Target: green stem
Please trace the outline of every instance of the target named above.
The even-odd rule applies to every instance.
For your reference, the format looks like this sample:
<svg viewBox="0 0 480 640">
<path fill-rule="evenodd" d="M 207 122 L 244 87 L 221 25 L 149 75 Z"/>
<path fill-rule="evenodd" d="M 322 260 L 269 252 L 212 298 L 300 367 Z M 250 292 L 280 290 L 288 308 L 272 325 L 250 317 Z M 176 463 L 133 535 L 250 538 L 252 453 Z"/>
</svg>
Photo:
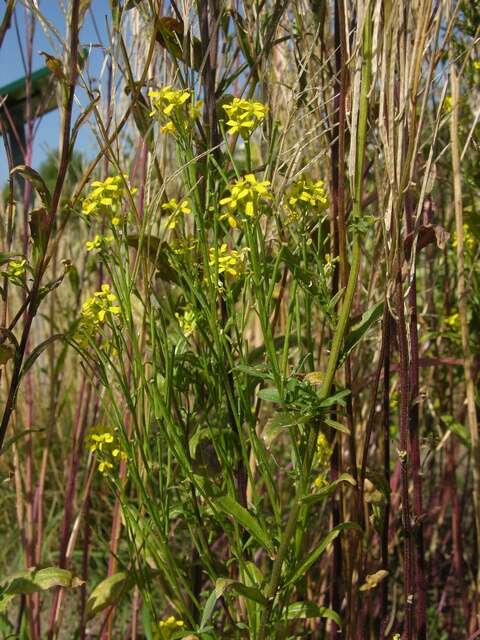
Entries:
<svg viewBox="0 0 480 640">
<path fill-rule="evenodd" d="M 308 479 L 313 458 L 311 452 L 315 450 L 316 441 L 318 434 L 318 426 L 311 429 L 303 467 L 302 481 L 298 483 L 293 503 L 276 558 L 273 563 L 271 576 L 265 594 L 268 601 L 262 615 L 258 640 L 265 640 L 268 628 L 268 624 L 273 605 L 280 583 L 282 567 L 288 552 L 291 540 L 295 533 L 305 491 L 308 486 Z M 368 109 L 368 95 L 371 79 L 371 61 L 372 43 L 371 10 L 368 6 L 363 36 L 363 54 L 361 88 L 359 107 L 357 144 L 356 151 L 355 184 L 352 215 L 356 223 L 361 216 L 361 204 Z M 361 248 L 359 231 L 354 226 L 351 267 L 343 301 L 338 320 L 327 365 L 326 373 L 319 394 L 321 400 L 327 398 L 332 386 L 349 318 L 357 283 L 361 259 Z"/>
</svg>

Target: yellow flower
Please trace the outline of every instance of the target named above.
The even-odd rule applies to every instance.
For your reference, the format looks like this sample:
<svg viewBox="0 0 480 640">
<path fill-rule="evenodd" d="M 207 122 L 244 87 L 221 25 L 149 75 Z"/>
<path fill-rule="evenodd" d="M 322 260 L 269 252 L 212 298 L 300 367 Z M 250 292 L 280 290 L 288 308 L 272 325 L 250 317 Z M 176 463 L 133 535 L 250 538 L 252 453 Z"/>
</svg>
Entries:
<svg viewBox="0 0 480 640">
<path fill-rule="evenodd" d="M 239 276 L 245 269 L 245 256 L 248 249 L 243 249 L 239 251 L 235 250 L 229 250 L 226 243 L 223 243 L 219 248 L 209 248 L 209 265 L 211 269 L 219 274 L 225 273 L 230 275 L 235 278 Z"/>
<path fill-rule="evenodd" d="M 324 487 L 328 484 L 328 481 L 325 475 L 326 474 L 321 474 L 316 477 L 316 478 L 313 483 L 315 487 L 315 488 L 320 489 Z"/>
<path fill-rule="evenodd" d="M 459 313 L 455 312 L 450 315 L 444 318 L 444 324 L 450 329 L 454 331 L 459 333 L 460 331 L 460 322 Z"/>
<path fill-rule="evenodd" d="M 169 121 L 159 129 L 162 134 L 169 134 L 167 133 L 173 134 L 177 131 L 176 130 L 174 123 L 171 121 Z"/>
<path fill-rule="evenodd" d="M 6 273 L 7 277 L 16 278 L 21 278 L 26 272 L 26 259 L 19 260 L 21 261 L 9 260 L 8 265 L 7 271 Z"/>
<path fill-rule="evenodd" d="M 168 229 L 174 229 L 176 226 L 179 219 L 180 215 L 187 215 L 191 214 L 191 210 L 186 199 L 178 203 L 176 199 L 171 199 L 167 203 L 162 204 L 162 209 L 172 212 L 167 225 Z"/>
<path fill-rule="evenodd" d="M 480 60 L 479 62 L 478 60 L 473 62 L 473 66 L 475 70 L 480 70 Z"/>
<path fill-rule="evenodd" d="M 109 432 L 95 432 L 90 435 L 90 451 L 93 452 L 99 451 L 103 451 L 105 445 L 110 445 L 114 440 L 113 435 Z"/>
<path fill-rule="evenodd" d="M 111 462 L 107 461 L 101 461 L 99 464 L 98 468 L 101 473 L 105 475 L 106 474 L 113 469 L 113 465 Z"/>
<path fill-rule="evenodd" d="M 443 103 L 443 108 L 447 113 L 451 111 L 453 106 L 453 101 L 452 96 L 448 95 L 446 96 L 445 97 Z"/>
<path fill-rule="evenodd" d="M 252 133 L 265 118 L 267 110 L 266 106 L 259 102 L 238 98 L 233 98 L 232 102 L 222 105 L 222 107 L 226 113 L 228 119 L 226 123 L 229 134 L 234 134 L 238 133 L 245 138 L 249 137 Z"/>
<path fill-rule="evenodd" d="M 170 243 L 170 247 L 173 253 L 177 255 L 184 255 L 192 251 L 196 248 L 198 240 L 193 236 L 186 236 L 185 238 L 175 239 Z"/>
<path fill-rule="evenodd" d="M 86 241 L 86 248 L 88 252 L 92 251 L 96 249 L 104 249 L 109 242 L 110 244 L 113 240 L 113 236 L 101 236 L 97 234 L 92 241 Z"/>
<path fill-rule="evenodd" d="M 238 226 L 237 214 L 241 215 L 241 221 L 251 218 L 258 212 L 259 199 L 271 200 L 270 181 L 262 181 L 258 182 L 253 174 L 248 174 L 228 187 L 230 195 L 221 199 L 220 203 L 227 211 L 220 216 L 220 220 L 227 219 L 231 227 L 234 228 Z"/>
<path fill-rule="evenodd" d="M 189 337 L 195 330 L 197 325 L 197 318 L 195 313 L 190 304 L 184 310 L 183 314 L 175 313 L 175 317 L 176 317 L 179 323 L 181 329 L 185 337 Z"/>
<path fill-rule="evenodd" d="M 176 109 L 177 110 L 191 98 L 192 93 L 189 89 L 177 90 L 173 89 L 170 85 L 168 85 L 160 89 L 156 90 L 151 89 L 148 93 L 153 108 L 149 116 L 155 116 L 160 113 L 170 117 Z"/>
<path fill-rule="evenodd" d="M 321 432 L 320 432 L 317 439 L 317 461 L 320 467 L 327 467 L 328 465 L 333 451 L 325 435 Z"/>
<path fill-rule="evenodd" d="M 111 293 L 109 284 L 103 284 L 100 291 L 95 292 L 82 306 L 78 331 L 78 337 L 93 337 L 103 325 L 108 317 L 120 314 L 120 308 L 114 303 L 118 300 L 115 295 Z"/>
<path fill-rule="evenodd" d="M 170 640 L 174 632 L 180 630 L 184 626 L 184 622 L 182 620 L 178 620 L 173 616 L 171 616 L 165 620 L 161 621 L 158 626 L 158 632 L 157 637 L 160 640 Z"/>
<path fill-rule="evenodd" d="M 150 115 L 159 118 L 163 125 L 160 129 L 161 133 L 166 133 L 175 134 L 180 124 L 183 129 L 188 126 L 187 119 L 194 120 L 200 115 L 202 105 L 201 101 L 194 102 L 192 90 L 186 89 L 181 89 L 177 90 L 168 85 L 159 89 L 151 89 L 148 94 L 150 98 L 152 107 Z M 187 102 L 190 102 L 187 109 Z"/>
<path fill-rule="evenodd" d="M 201 110 L 203 106 L 203 102 L 202 101 L 198 101 L 193 104 L 191 104 L 188 108 L 188 114 L 190 119 L 194 120 L 200 117 L 201 113 Z"/>
<path fill-rule="evenodd" d="M 120 447 L 114 434 L 99 426 L 92 429 L 89 437 L 90 443 L 89 447 L 91 452 L 95 454 L 97 458 L 99 471 L 104 475 L 113 470 L 118 461 L 127 459 L 127 455 Z"/>
<path fill-rule="evenodd" d="M 319 180 L 315 182 L 307 178 L 299 178 L 292 186 L 287 193 L 286 198 L 286 205 L 289 215 L 287 221 L 291 223 L 299 219 L 301 215 L 313 210 L 317 213 L 324 210 L 328 207 L 328 198 L 325 190 L 323 181 Z"/>
<path fill-rule="evenodd" d="M 473 252 L 477 244 L 476 239 L 472 232 L 470 230 L 467 224 L 463 223 L 463 232 L 464 248 L 469 252 Z M 458 244 L 456 233 L 452 242 L 452 248 L 456 248 Z"/>
<path fill-rule="evenodd" d="M 136 189 L 131 189 L 128 184 L 126 175 L 109 176 L 105 181 L 94 181 L 91 185 L 92 189 L 83 201 L 82 210 L 83 214 L 87 216 L 92 216 L 105 215 L 110 218 L 112 224 L 119 224 L 124 217 L 121 211 L 122 203 L 128 191 L 132 195 L 136 194 Z"/>
</svg>

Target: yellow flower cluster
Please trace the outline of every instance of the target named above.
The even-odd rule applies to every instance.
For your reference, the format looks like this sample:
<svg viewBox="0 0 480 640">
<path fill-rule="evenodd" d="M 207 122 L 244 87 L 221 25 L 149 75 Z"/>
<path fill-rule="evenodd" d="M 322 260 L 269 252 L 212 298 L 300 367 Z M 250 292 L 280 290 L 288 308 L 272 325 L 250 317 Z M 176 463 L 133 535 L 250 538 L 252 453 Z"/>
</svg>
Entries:
<svg viewBox="0 0 480 640">
<path fill-rule="evenodd" d="M 173 253 L 177 255 L 184 255 L 192 251 L 196 248 L 198 241 L 194 236 L 190 235 L 183 238 L 175 239 L 170 243 L 170 247 Z"/>
<path fill-rule="evenodd" d="M 104 249 L 109 244 L 113 241 L 113 236 L 101 236 L 97 234 L 92 241 L 86 241 L 86 248 L 88 252 L 99 249 Z"/>
<path fill-rule="evenodd" d="M 320 472 L 313 484 L 317 489 L 321 489 L 328 484 L 327 476 L 330 459 L 333 452 L 333 450 L 325 435 L 321 432 L 320 432 L 317 439 L 316 456 L 317 465 L 319 466 Z"/>
<path fill-rule="evenodd" d="M 81 310 L 80 323 L 78 331 L 83 335 L 94 336 L 104 323 L 109 315 L 118 315 L 120 312 L 120 307 L 115 304 L 117 300 L 113 293 L 112 295 L 109 284 L 103 284 L 100 291 L 95 292 L 83 305 Z"/>
<path fill-rule="evenodd" d="M 92 189 L 83 202 L 82 209 L 83 215 L 90 216 L 105 215 L 109 217 L 112 224 L 116 226 L 120 224 L 124 216 L 122 216 L 121 207 L 124 198 L 128 190 L 133 195 L 137 189 L 129 189 L 126 175 L 109 176 L 105 181 L 94 181 L 92 184 Z"/>
<path fill-rule="evenodd" d="M 323 181 L 319 180 L 315 182 L 307 178 L 301 178 L 295 182 L 287 193 L 286 204 L 289 214 L 288 221 L 291 222 L 297 221 L 300 217 L 300 215 L 306 213 L 312 209 L 318 212 L 325 210 L 328 206 L 328 198 L 325 190 Z"/>
<path fill-rule="evenodd" d="M 18 261 L 12 260 L 8 261 L 8 266 L 6 274 L 7 278 L 17 279 L 22 277 L 26 272 L 26 258 Z"/>
<path fill-rule="evenodd" d="M 193 120 L 199 117 L 202 105 L 201 101 L 192 102 L 192 91 L 188 89 L 183 89 L 177 90 L 168 85 L 160 89 L 151 89 L 148 94 L 151 100 L 152 110 L 149 116 L 154 116 L 159 118 L 164 123 L 160 130 L 163 133 L 175 133 L 179 126 L 185 126 L 186 122 L 186 115 L 189 119 Z M 187 109 L 186 102 L 190 102 Z"/>
<path fill-rule="evenodd" d="M 220 216 L 220 219 L 227 219 L 231 227 L 234 228 L 238 226 L 238 222 L 236 215 L 240 216 L 241 221 L 251 218 L 258 212 L 259 199 L 271 200 L 270 181 L 257 181 L 256 177 L 252 174 L 247 174 L 244 177 L 228 187 L 230 195 L 221 199 L 220 204 L 227 210 L 224 214 Z"/>
<path fill-rule="evenodd" d="M 329 463 L 333 450 L 325 435 L 321 432 L 320 432 L 317 439 L 317 461 L 320 467 L 327 467 Z"/>
<path fill-rule="evenodd" d="M 463 234 L 464 248 L 469 252 L 473 252 L 477 243 L 475 237 L 469 228 L 467 224 L 463 224 Z M 456 233 L 452 242 L 452 248 L 456 248 L 458 244 L 457 239 Z"/>
<path fill-rule="evenodd" d="M 95 427 L 91 432 L 89 438 L 89 448 L 91 452 L 96 454 L 99 462 L 98 467 L 99 471 L 105 475 L 111 472 L 114 468 L 115 462 L 127 459 L 127 455 L 121 448 L 111 432 L 105 430 L 100 427 Z"/>
<path fill-rule="evenodd" d="M 443 110 L 448 113 L 452 111 L 453 103 L 453 99 L 451 95 L 446 95 L 443 102 Z"/>
<path fill-rule="evenodd" d="M 231 134 L 238 134 L 247 139 L 252 133 L 265 118 L 267 110 L 266 106 L 259 102 L 239 98 L 235 97 L 230 103 L 222 105 L 222 106 L 228 118 L 226 124 L 229 128 L 228 131 Z"/>
<path fill-rule="evenodd" d="M 450 329 L 455 332 L 461 333 L 460 332 L 460 319 L 459 314 L 460 313 L 456 312 L 444 318 L 444 324 Z"/>
<path fill-rule="evenodd" d="M 219 248 L 209 248 L 209 265 L 211 269 L 219 274 L 225 273 L 230 275 L 235 278 L 239 276 L 245 269 L 245 258 L 247 250 L 246 248 L 239 251 L 233 249 L 229 250 L 226 243 L 223 243 Z"/>
<path fill-rule="evenodd" d="M 183 314 L 175 313 L 175 317 L 176 317 L 179 323 L 181 329 L 185 337 L 189 337 L 195 330 L 197 325 L 197 318 L 195 313 L 190 304 L 184 310 Z"/>
<path fill-rule="evenodd" d="M 191 209 L 188 204 L 188 200 L 184 200 L 178 203 L 176 199 L 170 199 L 168 202 L 163 204 L 162 207 L 165 211 L 172 211 L 167 226 L 168 229 L 175 229 L 181 215 L 187 215 L 191 214 Z"/>
<path fill-rule="evenodd" d="M 160 621 L 158 628 L 158 633 L 156 636 L 157 640 L 170 640 L 170 639 L 175 631 L 179 631 L 184 625 L 184 623 L 182 620 L 178 620 L 173 616 L 171 616 L 165 620 Z"/>
</svg>

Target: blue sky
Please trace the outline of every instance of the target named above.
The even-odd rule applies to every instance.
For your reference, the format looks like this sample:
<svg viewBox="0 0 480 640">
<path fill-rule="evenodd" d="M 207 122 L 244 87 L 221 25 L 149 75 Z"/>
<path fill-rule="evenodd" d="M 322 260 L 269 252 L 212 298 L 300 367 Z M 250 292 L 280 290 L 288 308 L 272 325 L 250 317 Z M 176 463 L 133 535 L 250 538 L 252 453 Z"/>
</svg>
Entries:
<svg viewBox="0 0 480 640">
<path fill-rule="evenodd" d="M 0 50 L 0 87 L 25 76 L 21 51 L 26 45 L 26 9 L 18 3 L 15 13 L 16 23 L 13 21 Z M 89 48 L 89 70 L 91 75 L 99 74 L 104 57 L 102 48 L 107 42 L 106 20 L 110 13 L 108 0 L 92 0 L 91 12 L 87 12 L 80 36 L 81 46 Z M 38 129 L 34 144 L 32 167 L 38 168 L 49 149 L 57 149 L 59 137 L 59 114 L 57 110 L 42 117 Z M 58 45 L 58 41 L 52 42 L 46 37 L 37 20 L 33 45 L 33 70 L 35 71 L 45 66 L 44 58 L 39 52 L 44 51 L 58 57 L 60 49 L 54 50 Z M 38 0 L 40 10 L 45 16 L 58 30 L 61 35 L 65 35 L 65 18 L 61 7 L 70 3 L 59 0 Z M 88 127 L 84 127 L 79 136 L 76 147 L 88 157 L 93 155 L 95 148 L 95 140 L 89 132 Z M 4 184 L 8 173 L 3 141 L 0 136 L 0 185 Z M 78 97 L 85 103 L 81 91 Z M 4 14 L 1 7 L 0 16 Z M 92 12 L 95 20 L 94 24 Z"/>
</svg>

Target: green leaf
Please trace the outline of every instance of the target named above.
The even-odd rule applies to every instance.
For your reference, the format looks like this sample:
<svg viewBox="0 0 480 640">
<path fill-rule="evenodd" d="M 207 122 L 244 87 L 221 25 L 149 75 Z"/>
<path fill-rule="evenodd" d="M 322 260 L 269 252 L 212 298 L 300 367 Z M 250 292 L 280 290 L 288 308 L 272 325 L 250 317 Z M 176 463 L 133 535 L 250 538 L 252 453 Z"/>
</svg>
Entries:
<svg viewBox="0 0 480 640">
<path fill-rule="evenodd" d="M 48 209 L 51 207 L 51 195 L 43 179 L 40 174 L 30 167 L 25 165 L 18 165 L 11 170 L 10 175 L 20 174 L 33 186 L 39 195 L 43 205 Z"/>
<path fill-rule="evenodd" d="M 342 432 L 346 434 L 350 434 L 350 430 L 346 426 L 339 422 L 330 418 L 325 418 L 324 421 L 327 425 L 334 429 Z"/>
<path fill-rule="evenodd" d="M 266 401 L 276 403 L 281 403 L 282 401 L 277 389 L 275 388 L 267 388 L 263 389 L 260 389 L 257 394 L 258 397 Z"/>
<path fill-rule="evenodd" d="M 343 399 L 352 392 L 348 389 L 344 389 L 332 395 L 320 402 L 319 407 L 322 408 L 328 408 L 334 405 L 338 404 L 345 405 L 345 403 Z"/>
<path fill-rule="evenodd" d="M 251 536 L 255 538 L 259 544 L 267 550 L 270 556 L 274 556 L 274 548 L 271 540 L 268 534 L 256 518 L 248 511 L 234 500 L 231 496 L 225 495 L 214 500 L 214 504 L 221 510 L 231 517 L 244 528 L 249 532 Z"/>
<path fill-rule="evenodd" d="M 296 602 L 288 605 L 286 612 L 286 616 L 288 620 L 311 618 L 325 618 L 333 620 L 337 623 L 338 626 L 341 626 L 341 618 L 335 611 L 326 607 L 322 607 L 310 602 Z"/>
<path fill-rule="evenodd" d="M 219 596 L 217 594 L 217 589 L 215 588 L 211 593 L 207 600 L 202 614 L 202 619 L 201 617 L 199 632 L 201 632 L 209 621 L 211 617 L 217 601 Z"/>
<path fill-rule="evenodd" d="M 442 421 L 445 423 L 449 430 L 457 436 L 464 446 L 465 446 L 469 449 L 471 449 L 470 435 L 465 425 L 456 420 L 451 416 L 446 414 L 441 416 Z"/>
<path fill-rule="evenodd" d="M 304 576 L 327 548 L 338 536 L 342 531 L 349 530 L 357 530 L 361 532 L 361 528 L 358 524 L 351 522 L 345 522 L 338 525 L 331 530 L 317 547 L 308 555 L 306 559 L 294 573 L 292 577 L 288 581 L 285 586 L 292 585 Z"/>
<path fill-rule="evenodd" d="M 310 505 L 320 501 L 330 496 L 335 490 L 339 484 L 346 482 L 353 486 L 357 486 L 354 477 L 347 473 L 342 473 L 336 480 L 330 483 L 326 486 L 321 488 L 314 494 L 309 495 L 304 498 L 303 502 Z"/>
<path fill-rule="evenodd" d="M 70 571 L 56 567 L 49 567 L 41 569 L 33 568 L 20 572 L 14 574 L 4 579 L 0 582 L 0 589 L 1 593 L 0 602 L 0 613 L 4 610 L 14 595 L 29 594 L 46 590 L 54 587 L 75 588 L 85 583 L 79 577 L 74 577 Z"/>
<path fill-rule="evenodd" d="M 44 255 L 48 242 L 49 218 L 47 210 L 45 207 L 41 207 L 31 210 L 29 216 L 29 223 L 31 238 L 33 239 L 34 247 L 34 256 L 36 261 Z"/>
<path fill-rule="evenodd" d="M 353 326 L 349 334 L 345 340 L 344 347 L 339 357 L 338 366 L 340 366 L 345 360 L 349 354 L 359 342 L 372 325 L 382 317 L 384 308 L 384 302 L 379 302 L 364 313 L 360 322 Z"/>
<path fill-rule="evenodd" d="M 4 454 L 10 447 L 18 441 L 26 436 L 31 434 L 46 431 L 42 428 L 40 429 L 28 429 L 20 432 L 11 437 L 6 441 L 4 445 L 0 450 L 0 456 Z"/>
<path fill-rule="evenodd" d="M 234 367 L 235 370 L 242 372 L 252 377 L 259 378 L 263 380 L 267 379 L 271 379 L 272 375 L 264 370 L 246 365 L 241 364 Z"/>
<path fill-rule="evenodd" d="M 39 345 L 30 353 L 28 357 L 25 361 L 23 365 L 21 373 L 22 378 L 26 373 L 33 365 L 38 358 L 48 346 L 56 340 L 63 339 L 65 334 L 54 334 L 48 338 Z"/>
<path fill-rule="evenodd" d="M 299 425 L 307 422 L 311 419 L 310 416 L 302 416 L 297 413 L 289 412 L 284 412 L 275 415 L 267 420 L 262 432 L 262 437 L 267 448 L 269 448 L 273 442 L 283 430 L 291 427 L 295 427 Z"/>
<path fill-rule="evenodd" d="M 226 578 L 220 578 L 216 580 L 215 592 L 217 599 L 223 595 L 227 589 L 231 589 L 241 596 L 265 606 L 267 604 L 267 600 L 260 590 L 254 587 L 249 587 L 238 581 Z"/>
<path fill-rule="evenodd" d="M 89 620 L 108 607 L 118 603 L 128 590 L 132 588 L 134 584 L 134 578 L 131 573 L 123 572 L 118 572 L 100 582 L 91 593 L 87 601 L 87 620 Z"/>
</svg>

